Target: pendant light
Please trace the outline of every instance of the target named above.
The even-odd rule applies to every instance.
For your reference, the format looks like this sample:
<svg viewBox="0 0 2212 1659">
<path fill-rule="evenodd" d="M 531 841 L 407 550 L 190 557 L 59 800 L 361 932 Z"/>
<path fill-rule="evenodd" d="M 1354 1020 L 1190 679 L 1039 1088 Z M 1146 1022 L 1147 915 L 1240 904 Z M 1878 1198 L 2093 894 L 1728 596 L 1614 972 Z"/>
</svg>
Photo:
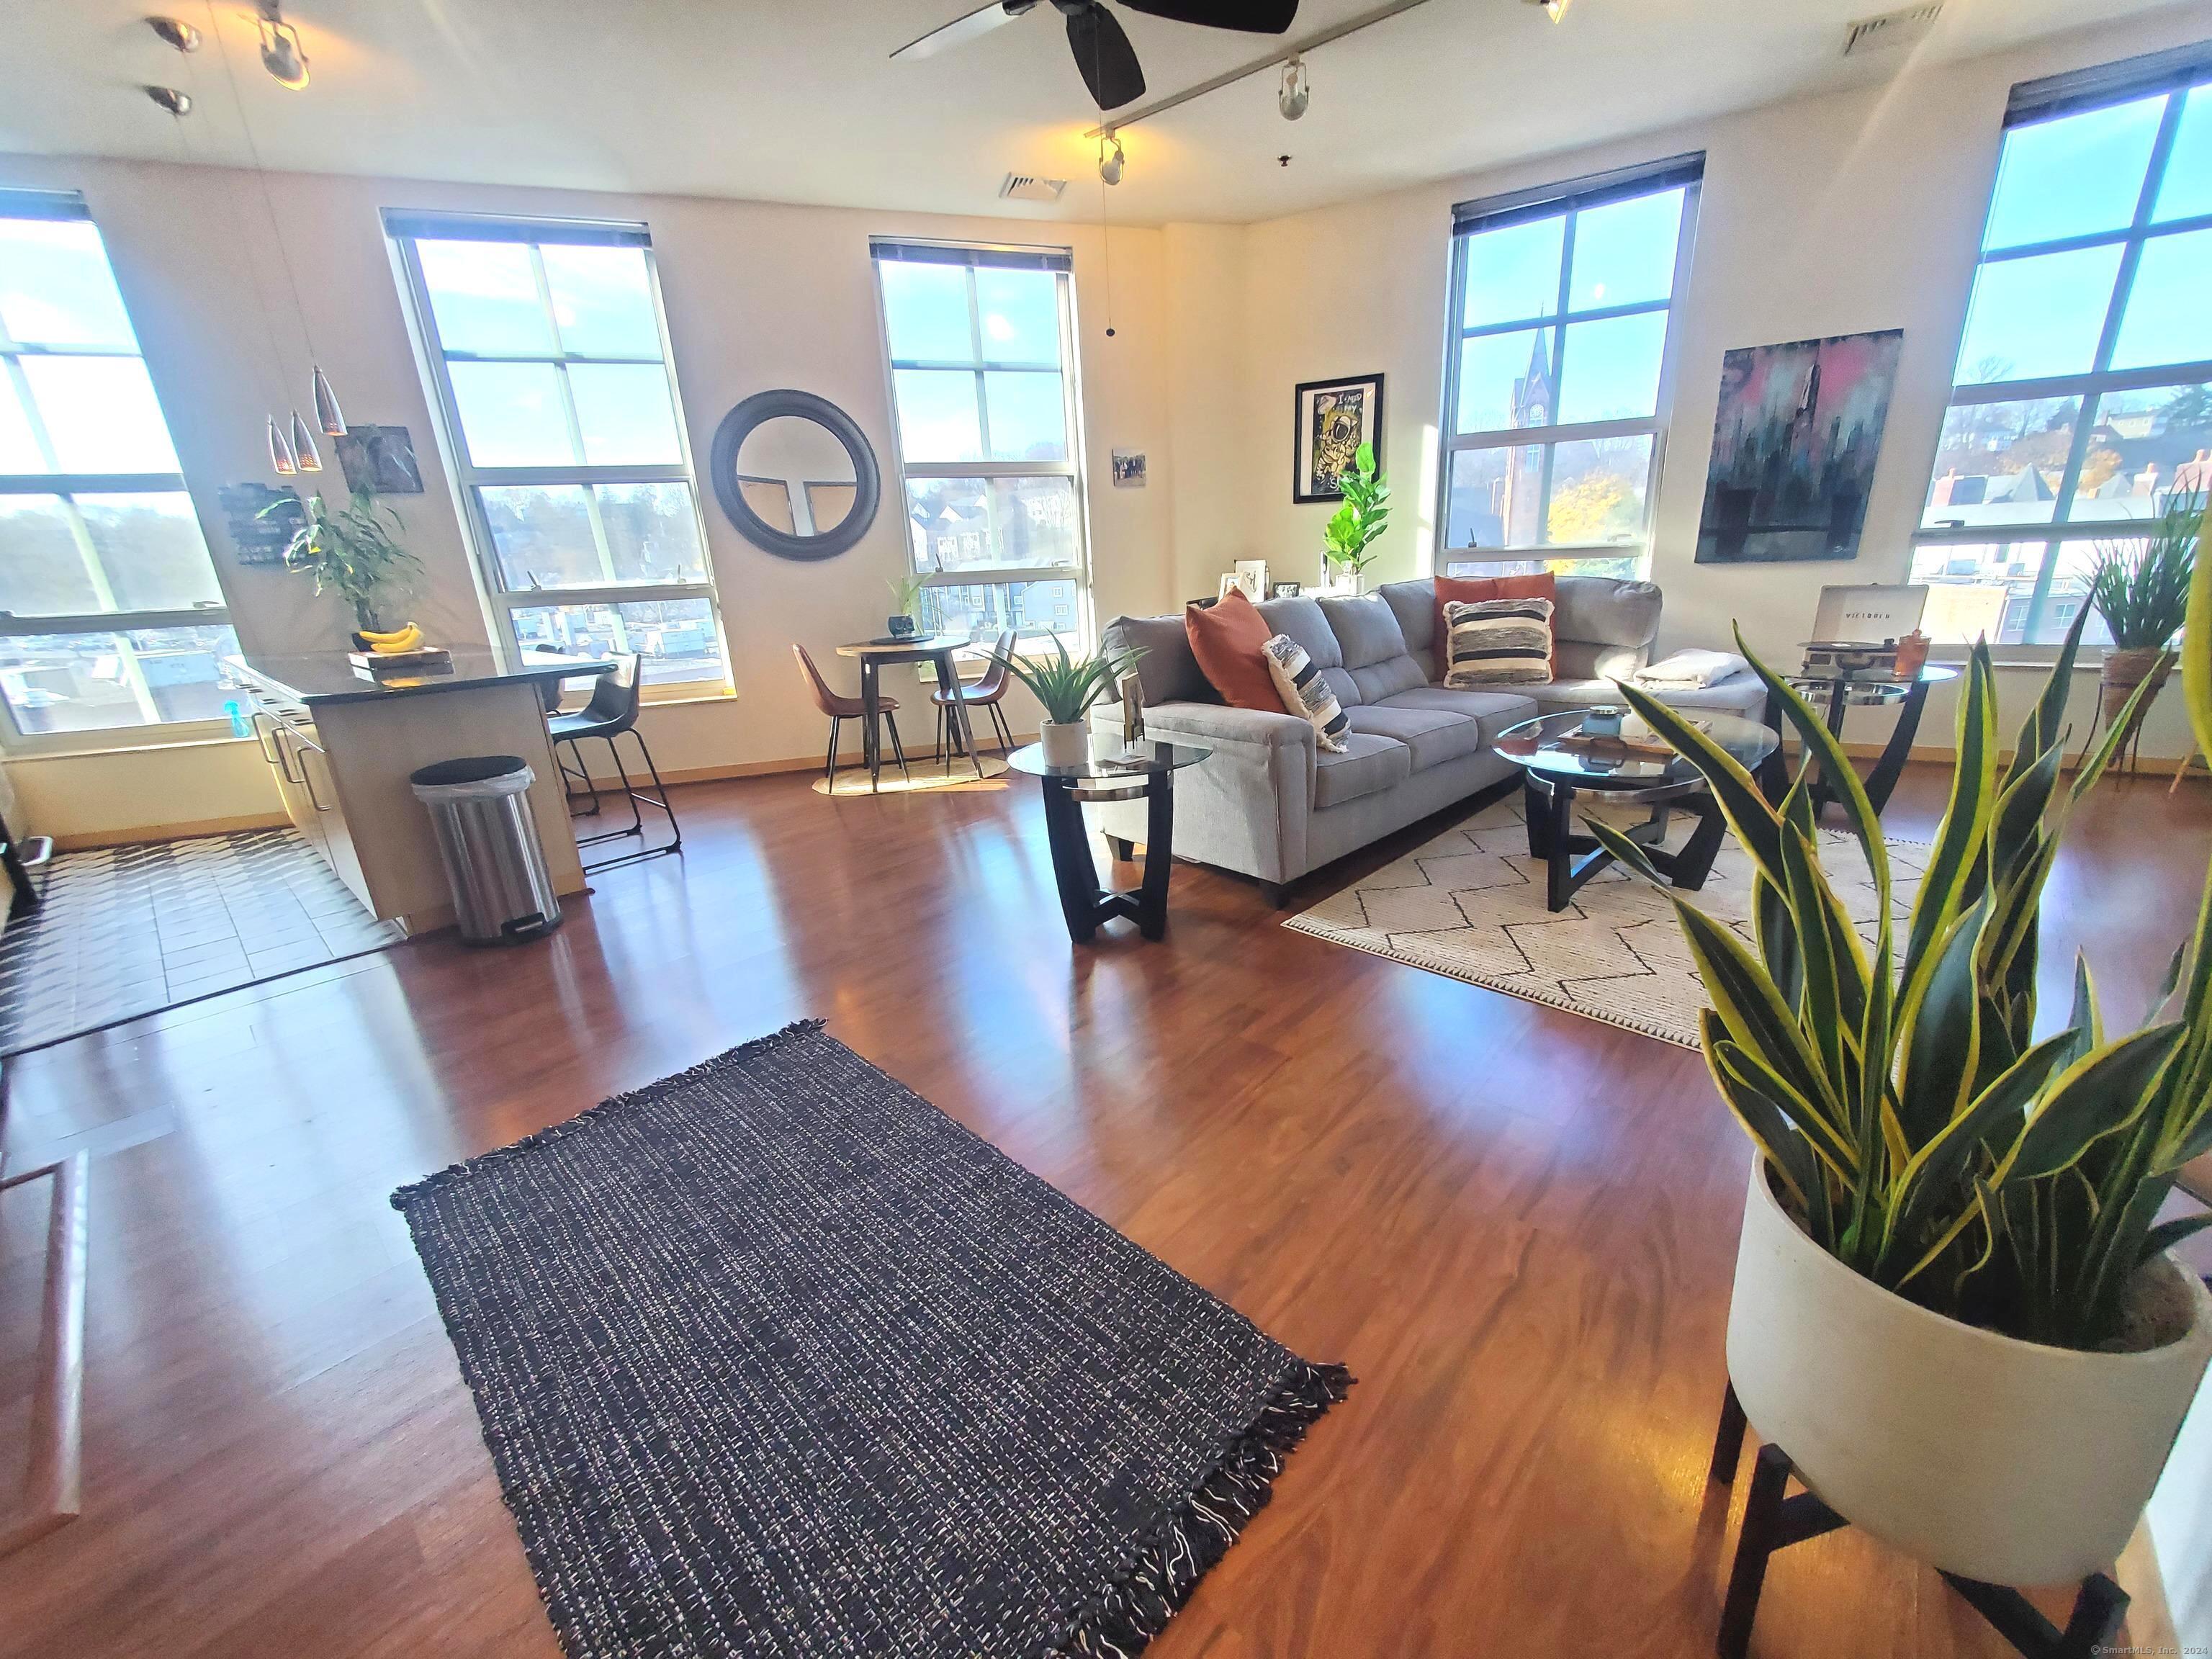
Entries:
<svg viewBox="0 0 2212 1659">
<path fill-rule="evenodd" d="M 313 400 L 318 423 L 323 434 L 329 436 L 345 436 L 348 428 L 335 394 L 319 365 L 313 368 Z"/>
<path fill-rule="evenodd" d="M 290 446 L 295 454 L 296 465 L 301 473 L 320 473 L 323 469 L 322 461 L 310 430 L 295 410 L 291 416 Z"/>
<path fill-rule="evenodd" d="M 283 19 L 279 0 L 259 0 L 258 24 L 261 62 L 270 76 L 289 90 L 303 90 L 309 83 L 308 61 L 295 27 Z"/>
<path fill-rule="evenodd" d="M 285 435 L 271 416 L 267 418 L 267 434 L 270 462 L 276 475 L 286 477 L 295 476 L 299 469 L 295 457 Z"/>
</svg>

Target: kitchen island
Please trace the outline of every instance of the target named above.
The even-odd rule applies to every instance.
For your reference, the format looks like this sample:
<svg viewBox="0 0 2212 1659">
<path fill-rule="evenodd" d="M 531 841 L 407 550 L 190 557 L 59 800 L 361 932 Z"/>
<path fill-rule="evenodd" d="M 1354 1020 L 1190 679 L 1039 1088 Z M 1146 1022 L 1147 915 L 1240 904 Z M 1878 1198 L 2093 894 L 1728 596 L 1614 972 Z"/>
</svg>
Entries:
<svg viewBox="0 0 2212 1659">
<path fill-rule="evenodd" d="M 612 671 L 613 663 L 579 659 L 532 659 L 524 668 L 507 669 L 488 650 L 456 648 L 439 670 L 371 676 L 342 652 L 228 657 L 224 677 L 247 695 L 252 724 L 293 823 L 373 914 L 417 933 L 452 924 L 454 911 L 429 817 L 410 791 L 410 775 L 422 766 L 465 756 L 521 756 L 535 774 L 529 796 L 553 890 L 561 896 L 583 890 L 585 879 L 544 716 L 547 701 L 561 681 L 594 678 Z"/>
</svg>

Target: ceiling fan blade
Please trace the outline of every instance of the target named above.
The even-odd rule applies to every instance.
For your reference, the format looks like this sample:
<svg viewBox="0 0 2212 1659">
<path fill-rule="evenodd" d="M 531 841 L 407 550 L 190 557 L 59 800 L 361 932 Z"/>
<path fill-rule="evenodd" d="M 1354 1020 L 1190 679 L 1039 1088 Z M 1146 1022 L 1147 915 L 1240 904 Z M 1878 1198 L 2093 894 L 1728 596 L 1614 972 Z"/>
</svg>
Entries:
<svg viewBox="0 0 2212 1659">
<path fill-rule="evenodd" d="M 992 0 L 988 3 L 898 48 L 890 55 L 894 59 L 927 58 L 958 46 L 992 30 L 1030 9 L 1036 0 L 1013 0 L 1013 3 L 1003 3 L 1001 0 Z"/>
<path fill-rule="evenodd" d="M 1178 22 L 1234 31 L 1279 34 L 1289 30 L 1298 11 L 1298 0 L 1120 0 L 1132 10 Z"/>
<path fill-rule="evenodd" d="M 1131 44 L 1118 21 L 1096 0 L 1065 13 L 1070 47 L 1095 101 L 1101 110 L 1116 108 L 1141 98 L 1146 90 L 1145 79 Z"/>
</svg>

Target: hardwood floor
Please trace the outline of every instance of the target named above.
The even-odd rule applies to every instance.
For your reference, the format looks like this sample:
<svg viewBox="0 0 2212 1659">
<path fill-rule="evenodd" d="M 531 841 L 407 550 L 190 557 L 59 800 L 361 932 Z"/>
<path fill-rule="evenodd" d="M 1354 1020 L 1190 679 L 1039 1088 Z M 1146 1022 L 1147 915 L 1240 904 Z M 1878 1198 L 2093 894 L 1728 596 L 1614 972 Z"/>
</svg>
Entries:
<svg viewBox="0 0 2212 1659">
<path fill-rule="evenodd" d="M 682 788 L 686 854 L 608 873 L 550 942 L 488 954 L 435 938 L 75 1041 L 14 1065 L 15 1152 L 29 1161 L 79 1146 L 94 1153 L 84 1518 L 0 1565 L 0 1656 L 352 1659 L 352 1656 L 557 1655 L 391 1189 L 805 1014 L 830 1030 L 1310 1357 L 1348 1362 L 1360 1384 L 1293 1461 L 1276 1499 L 1153 1650 L 1165 1659 L 1711 1652 L 1730 1522 L 1704 1474 L 1723 1380 L 1723 1330 L 1749 1153 L 1691 1052 L 1285 931 L 1249 883 L 1180 867 L 1164 944 L 1145 945 L 1118 923 L 1095 949 L 1072 951 L 1060 924 L 1035 787 L 828 800 L 791 777 Z M 2050 973 L 2086 946 L 2117 1019 L 2132 1020 L 2188 919 L 2212 839 L 2203 793 L 2109 786 L 2082 814 L 2047 908 Z M 1776 1558 L 1754 1650 L 1774 1659 L 2008 1654 L 1931 1574 L 1845 1533 Z M 19 1331 L 36 1309 L 36 1203 L 7 1206 L 0 1330 Z M 1942 780 L 1915 770 L 1891 808 L 1893 834 L 1932 830 Z M 19 1395 L 31 1355 L 0 1352 L 0 1387 Z"/>
</svg>

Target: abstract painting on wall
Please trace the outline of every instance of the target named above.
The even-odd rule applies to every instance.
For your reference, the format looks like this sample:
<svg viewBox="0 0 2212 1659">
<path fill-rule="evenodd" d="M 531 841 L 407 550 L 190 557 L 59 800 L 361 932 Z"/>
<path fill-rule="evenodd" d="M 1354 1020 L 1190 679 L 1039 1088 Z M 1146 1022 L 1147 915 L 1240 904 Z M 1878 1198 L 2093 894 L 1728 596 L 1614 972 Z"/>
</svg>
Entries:
<svg viewBox="0 0 2212 1659">
<path fill-rule="evenodd" d="M 1847 560 L 1856 556 L 1900 353 L 1902 331 L 1888 331 L 1729 350 L 1724 357 L 1714 442 L 1696 556 L 1699 563 Z"/>
</svg>

